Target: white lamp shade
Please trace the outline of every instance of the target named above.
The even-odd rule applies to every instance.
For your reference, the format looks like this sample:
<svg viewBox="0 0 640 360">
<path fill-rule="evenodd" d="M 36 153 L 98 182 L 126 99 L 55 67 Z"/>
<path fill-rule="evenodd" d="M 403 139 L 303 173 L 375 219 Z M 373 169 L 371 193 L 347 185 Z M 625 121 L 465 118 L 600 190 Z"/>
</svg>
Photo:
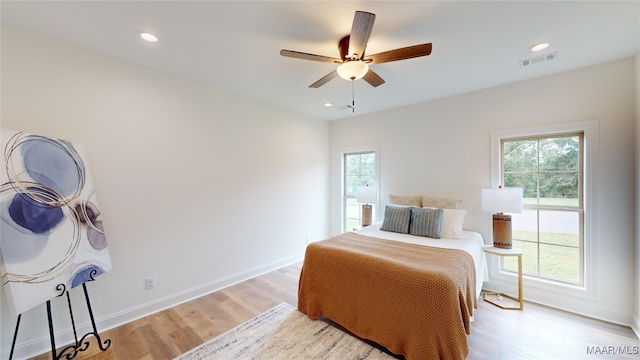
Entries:
<svg viewBox="0 0 640 360">
<path fill-rule="evenodd" d="M 482 189 L 482 210 L 497 213 L 522 213 L 522 202 L 523 190 L 520 188 L 503 188 L 501 189 Z"/>
<path fill-rule="evenodd" d="M 362 61 L 346 61 L 337 67 L 337 72 L 340 77 L 346 80 L 354 80 L 361 79 L 367 73 L 369 69 L 368 64 Z"/>
<path fill-rule="evenodd" d="M 377 188 L 375 187 L 362 186 L 358 187 L 358 189 L 356 199 L 358 203 L 360 203 L 373 204 L 377 202 Z"/>
</svg>

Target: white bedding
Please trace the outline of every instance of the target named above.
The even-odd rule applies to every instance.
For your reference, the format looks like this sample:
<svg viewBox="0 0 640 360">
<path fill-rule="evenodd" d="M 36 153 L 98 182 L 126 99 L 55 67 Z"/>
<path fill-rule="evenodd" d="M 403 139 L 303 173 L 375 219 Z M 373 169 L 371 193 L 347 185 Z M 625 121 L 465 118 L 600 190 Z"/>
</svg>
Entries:
<svg viewBox="0 0 640 360">
<path fill-rule="evenodd" d="M 357 233 L 366 236 L 415 244 L 435 247 L 464 250 L 472 256 L 475 265 L 476 281 L 476 296 L 480 296 L 484 280 L 488 278 L 488 273 L 486 263 L 486 258 L 482 249 L 484 245 L 483 237 L 477 232 L 463 230 L 462 235 L 460 239 L 453 239 L 445 238 L 437 239 L 379 230 L 383 223 L 379 222 L 355 231 Z"/>
</svg>

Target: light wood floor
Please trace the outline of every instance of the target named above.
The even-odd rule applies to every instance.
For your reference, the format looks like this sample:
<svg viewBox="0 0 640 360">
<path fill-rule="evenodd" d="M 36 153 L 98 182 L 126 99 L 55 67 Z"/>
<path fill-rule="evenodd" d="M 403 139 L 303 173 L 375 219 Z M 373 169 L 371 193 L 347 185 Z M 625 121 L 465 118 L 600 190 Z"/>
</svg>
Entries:
<svg viewBox="0 0 640 360">
<path fill-rule="evenodd" d="M 114 359 L 118 360 L 157 359 L 171 359 L 261 313 L 282 302 L 297 305 L 297 289 L 301 262 L 263 275 L 111 330 L 102 332 L 100 337 L 113 341 L 111 346 L 106 352 L 100 352 L 94 340 L 87 351 L 78 355 L 75 359 Z M 481 300 L 469 338 L 470 352 L 468 359 L 597 359 L 601 358 L 638 359 L 640 350 L 640 342 L 629 328 L 579 316 L 531 303 L 525 303 L 525 311 L 503 310 Z M 602 350 L 631 353 L 625 356 L 602 355 Z M 50 352 L 32 359 L 50 359 Z"/>
</svg>

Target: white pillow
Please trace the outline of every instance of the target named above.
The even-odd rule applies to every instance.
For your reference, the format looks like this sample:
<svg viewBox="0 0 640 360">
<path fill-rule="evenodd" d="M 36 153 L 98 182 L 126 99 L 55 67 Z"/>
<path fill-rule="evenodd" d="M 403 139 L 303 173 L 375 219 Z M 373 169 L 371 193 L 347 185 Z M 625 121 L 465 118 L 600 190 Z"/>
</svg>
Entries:
<svg viewBox="0 0 640 360">
<path fill-rule="evenodd" d="M 462 230 L 467 211 L 460 209 L 443 209 L 442 223 L 441 232 L 441 237 L 444 238 L 460 239 L 462 235 Z"/>
</svg>

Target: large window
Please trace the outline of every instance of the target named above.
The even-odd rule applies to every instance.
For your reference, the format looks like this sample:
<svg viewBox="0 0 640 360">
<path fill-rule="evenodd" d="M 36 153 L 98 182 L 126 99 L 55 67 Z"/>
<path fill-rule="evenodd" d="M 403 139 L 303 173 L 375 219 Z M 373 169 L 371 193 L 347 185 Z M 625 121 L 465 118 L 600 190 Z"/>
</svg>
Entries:
<svg viewBox="0 0 640 360">
<path fill-rule="evenodd" d="M 527 275 L 553 281 L 577 285 L 584 285 L 585 252 L 584 219 L 584 141 L 583 132 L 565 134 L 546 134 L 542 136 L 534 137 L 502 138 L 500 143 L 502 168 L 501 181 L 506 187 L 523 187 L 523 211 L 519 214 L 512 214 L 513 245 L 523 250 L 523 272 Z M 505 259 L 501 265 L 501 271 L 517 271 L 517 264 L 514 259 Z"/>
<path fill-rule="evenodd" d="M 343 212 L 344 216 L 343 223 L 343 231 L 350 231 L 354 228 L 359 227 L 361 223 L 361 213 L 360 204 L 356 202 L 357 191 L 359 186 L 375 186 L 376 172 L 376 156 L 375 151 L 364 151 L 362 152 L 344 153 L 343 162 L 343 172 L 344 176 L 343 183 Z M 374 207 L 374 218 L 375 220 L 375 205 Z"/>
</svg>

